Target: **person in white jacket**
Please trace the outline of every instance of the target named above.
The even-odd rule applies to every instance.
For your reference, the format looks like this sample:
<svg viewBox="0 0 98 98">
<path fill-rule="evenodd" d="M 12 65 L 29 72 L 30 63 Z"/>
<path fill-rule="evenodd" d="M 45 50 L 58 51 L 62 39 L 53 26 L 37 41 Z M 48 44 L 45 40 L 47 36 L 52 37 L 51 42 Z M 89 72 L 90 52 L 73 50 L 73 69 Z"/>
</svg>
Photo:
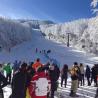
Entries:
<svg viewBox="0 0 98 98">
<path fill-rule="evenodd" d="M 80 78 L 81 86 L 84 86 L 85 82 L 84 84 L 84 74 L 85 76 L 84 66 L 81 62 L 79 68 L 80 66 L 80 68 L 81 80 Z"/>
</svg>

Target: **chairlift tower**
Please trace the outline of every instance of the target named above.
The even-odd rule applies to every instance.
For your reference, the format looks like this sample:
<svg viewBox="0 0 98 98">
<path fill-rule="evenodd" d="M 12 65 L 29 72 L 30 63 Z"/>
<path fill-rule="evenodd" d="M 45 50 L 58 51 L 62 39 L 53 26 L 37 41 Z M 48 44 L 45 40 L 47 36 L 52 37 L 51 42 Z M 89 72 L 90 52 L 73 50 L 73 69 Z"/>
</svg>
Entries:
<svg viewBox="0 0 98 98">
<path fill-rule="evenodd" d="M 70 33 L 67 33 L 67 47 L 69 47 L 70 43 L 69 44 L 70 40 Z"/>
</svg>

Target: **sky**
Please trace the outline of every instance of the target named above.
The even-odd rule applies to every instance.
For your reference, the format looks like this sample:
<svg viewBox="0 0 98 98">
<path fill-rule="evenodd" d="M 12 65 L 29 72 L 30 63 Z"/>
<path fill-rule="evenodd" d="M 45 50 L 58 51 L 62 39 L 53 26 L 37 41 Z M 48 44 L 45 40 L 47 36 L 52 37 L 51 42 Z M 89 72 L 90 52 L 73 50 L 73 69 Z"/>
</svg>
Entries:
<svg viewBox="0 0 98 98">
<path fill-rule="evenodd" d="M 46 20 L 50 20 L 56 22 L 66 22 L 71 21 L 82 18 L 89 18 L 95 16 L 92 13 L 91 8 L 91 4 L 92 0 L 0 0 L 0 16 L 11 18 L 20 19 L 20 18 L 29 19 L 33 19 Z"/>
</svg>

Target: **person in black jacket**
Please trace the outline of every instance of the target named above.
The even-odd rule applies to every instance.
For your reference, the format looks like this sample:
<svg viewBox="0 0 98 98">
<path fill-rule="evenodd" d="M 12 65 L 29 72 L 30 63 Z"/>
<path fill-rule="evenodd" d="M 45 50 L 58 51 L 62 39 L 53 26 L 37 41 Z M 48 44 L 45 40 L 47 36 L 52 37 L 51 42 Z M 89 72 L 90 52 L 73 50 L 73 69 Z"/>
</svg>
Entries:
<svg viewBox="0 0 98 98">
<path fill-rule="evenodd" d="M 0 98 L 4 98 L 3 89 L 1 89 L 7 85 L 7 80 L 0 72 Z"/>
<path fill-rule="evenodd" d="M 94 64 L 94 65 L 91 69 L 91 84 L 94 79 L 94 84 L 96 84 L 96 64 Z"/>
<path fill-rule="evenodd" d="M 31 67 L 33 66 L 28 66 L 27 68 L 28 80 L 29 78 L 28 82 L 30 82 L 32 78 L 35 74 L 36 73 L 34 69 L 34 68 Z"/>
<path fill-rule="evenodd" d="M 68 65 L 66 64 L 65 63 L 61 71 L 61 88 L 63 84 L 63 82 L 65 79 L 65 87 L 66 89 L 68 75 Z"/>
<path fill-rule="evenodd" d="M 98 64 L 95 64 L 95 82 L 94 86 L 97 87 L 98 85 Z"/>
<path fill-rule="evenodd" d="M 28 76 L 28 74 L 26 69 L 27 68 L 27 64 L 26 63 L 24 63 L 21 66 L 20 70 L 17 73 L 15 73 L 15 75 L 13 76 L 13 79 L 12 79 L 12 98 L 25 98 L 26 97 L 26 89 L 29 84 L 29 81 L 30 81 L 30 76 Z M 29 77 L 29 78 L 28 78 Z"/>
<path fill-rule="evenodd" d="M 86 68 L 85 77 L 87 78 L 88 86 L 92 85 L 91 84 L 90 81 L 91 71 L 89 66 L 87 64 Z"/>
<path fill-rule="evenodd" d="M 51 96 L 50 94 L 51 97 L 49 98 L 54 98 L 54 93 L 57 89 L 57 80 L 59 79 L 60 71 L 57 65 L 53 64 L 50 66 L 49 73 L 49 74 L 51 82 Z"/>
</svg>

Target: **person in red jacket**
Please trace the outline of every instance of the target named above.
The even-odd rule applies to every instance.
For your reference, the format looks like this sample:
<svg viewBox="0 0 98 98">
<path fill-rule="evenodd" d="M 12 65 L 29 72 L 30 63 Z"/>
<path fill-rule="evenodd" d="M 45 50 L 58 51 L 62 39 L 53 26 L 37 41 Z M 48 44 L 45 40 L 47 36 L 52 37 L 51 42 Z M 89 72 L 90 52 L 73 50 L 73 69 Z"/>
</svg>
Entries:
<svg viewBox="0 0 98 98">
<path fill-rule="evenodd" d="M 51 86 L 49 77 L 45 72 L 43 67 L 42 67 L 38 68 L 38 69 L 36 73 L 31 80 L 29 87 L 28 87 L 31 98 L 47 98 L 47 95 L 49 91 L 50 93 L 50 88 Z"/>
</svg>

